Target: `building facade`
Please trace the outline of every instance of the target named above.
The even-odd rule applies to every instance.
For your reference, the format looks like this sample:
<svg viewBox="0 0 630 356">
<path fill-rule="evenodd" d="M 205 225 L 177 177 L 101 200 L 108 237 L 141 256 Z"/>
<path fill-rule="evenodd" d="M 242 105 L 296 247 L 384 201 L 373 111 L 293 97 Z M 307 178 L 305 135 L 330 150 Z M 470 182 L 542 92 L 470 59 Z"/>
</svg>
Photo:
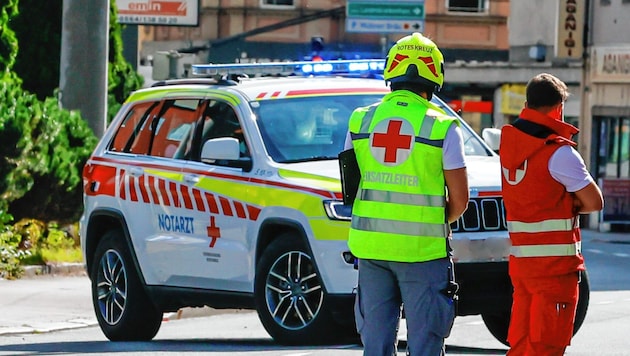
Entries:
<svg viewBox="0 0 630 356">
<path fill-rule="evenodd" d="M 590 141 L 581 140 L 582 144 L 590 146 L 587 156 L 591 162 L 592 172 L 602 188 L 605 200 L 605 206 L 601 219 L 605 229 L 628 231 L 630 227 L 630 39 L 626 35 L 630 29 L 630 23 L 626 22 L 630 15 L 630 0 L 591 0 L 589 21 L 591 30 L 588 37 L 588 56 L 586 61 L 583 97 L 583 110 L 582 121 L 584 127 L 589 127 L 591 134 Z"/>
</svg>

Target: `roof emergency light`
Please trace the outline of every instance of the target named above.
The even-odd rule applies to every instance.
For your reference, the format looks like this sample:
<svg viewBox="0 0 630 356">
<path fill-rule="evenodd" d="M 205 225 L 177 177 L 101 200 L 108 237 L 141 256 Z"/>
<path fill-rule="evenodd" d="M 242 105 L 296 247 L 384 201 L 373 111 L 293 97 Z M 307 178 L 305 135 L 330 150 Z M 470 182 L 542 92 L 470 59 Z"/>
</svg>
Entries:
<svg viewBox="0 0 630 356">
<path fill-rule="evenodd" d="M 273 62 L 255 63 L 213 64 L 192 64 L 192 71 L 193 75 L 223 75 L 236 74 L 259 75 L 271 75 L 275 74 L 284 75 L 318 75 L 341 74 L 382 74 L 386 60 L 380 59 L 362 59 L 360 60 L 344 60 L 308 61 Z"/>
</svg>

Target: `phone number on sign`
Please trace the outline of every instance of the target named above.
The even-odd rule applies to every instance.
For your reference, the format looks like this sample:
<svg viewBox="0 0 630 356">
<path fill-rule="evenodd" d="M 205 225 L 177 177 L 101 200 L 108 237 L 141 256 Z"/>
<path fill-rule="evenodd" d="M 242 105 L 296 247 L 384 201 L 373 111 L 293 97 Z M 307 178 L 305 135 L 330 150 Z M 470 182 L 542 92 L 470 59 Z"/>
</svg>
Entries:
<svg viewBox="0 0 630 356">
<path fill-rule="evenodd" d="M 178 24 L 178 18 L 172 17 L 162 17 L 140 16 L 118 16 L 118 23 L 137 24 L 154 24 L 158 25 L 165 24 Z"/>
</svg>

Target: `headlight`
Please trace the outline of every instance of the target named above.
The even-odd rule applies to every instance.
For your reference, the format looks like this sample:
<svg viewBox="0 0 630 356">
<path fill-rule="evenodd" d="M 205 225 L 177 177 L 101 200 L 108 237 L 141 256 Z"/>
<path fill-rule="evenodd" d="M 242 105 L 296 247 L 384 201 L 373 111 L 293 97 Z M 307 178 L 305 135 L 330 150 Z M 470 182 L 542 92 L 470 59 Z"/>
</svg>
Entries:
<svg viewBox="0 0 630 356">
<path fill-rule="evenodd" d="M 324 206 L 326 213 L 330 219 L 335 220 L 341 220 L 350 221 L 352 213 L 352 205 L 344 205 L 342 201 L 334 200 L 324 200 Z"/>
</svg>

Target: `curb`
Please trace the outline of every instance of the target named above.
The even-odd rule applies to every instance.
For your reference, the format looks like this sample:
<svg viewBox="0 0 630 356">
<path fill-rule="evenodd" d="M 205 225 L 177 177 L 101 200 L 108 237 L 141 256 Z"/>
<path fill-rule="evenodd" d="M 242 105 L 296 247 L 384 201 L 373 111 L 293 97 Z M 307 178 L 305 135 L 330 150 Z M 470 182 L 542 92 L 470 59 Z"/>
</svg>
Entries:
<svg viewBox="0 0 630 356">
<path fill-rule="evenodd" d="M 49 275 L 49 276 L 56 275 L 72 276 L 87 275 L 85 267 L 83 263 L 62 263 L 58 264 L 34 265 L 28 266 L 24 266 L 24 272 L 21 278 L 30 278 Z"/>
</svg>

